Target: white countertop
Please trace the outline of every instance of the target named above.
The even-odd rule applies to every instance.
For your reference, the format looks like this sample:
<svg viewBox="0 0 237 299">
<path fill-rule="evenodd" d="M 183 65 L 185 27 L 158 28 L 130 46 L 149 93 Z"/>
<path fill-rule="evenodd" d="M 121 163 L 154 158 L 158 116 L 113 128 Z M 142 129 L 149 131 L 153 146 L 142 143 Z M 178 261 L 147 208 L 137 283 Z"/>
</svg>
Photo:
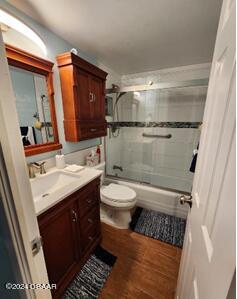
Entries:
<svg viewBox="0 0 237 299">
<path fill-rule="evenodd" d="M 39 196 L 34 196 L 34 190 L 33 193 L 33 197 L 36 215 L 38 216 L 64 199 L 90 182 L 99 177 L 100 177 L 103 171 L 92 168 L 86 168 L 76 173 L 70 173 L 64 170 L 60 170 L 55 167 L 47 171 L 47 173 L 43 175 L 37 175 L 37 177 L 33 179 L 30 179 L 31 184 L 36 180 L 41 183 L 42 180 L 42 190 L 40 185 L 40 187 L 42 194 L 48 190 L 44 189 L 44 182 L 46 182 L 47 178 L 54 173 L 59 172 L 63 174 L 69 174 L 74 177 L 74 181 L 67 184 L 62 187 L 59 185 L 57 185 L 57 188 L 51 192 L 50 191 L 46 197 Z"/>
</svg>

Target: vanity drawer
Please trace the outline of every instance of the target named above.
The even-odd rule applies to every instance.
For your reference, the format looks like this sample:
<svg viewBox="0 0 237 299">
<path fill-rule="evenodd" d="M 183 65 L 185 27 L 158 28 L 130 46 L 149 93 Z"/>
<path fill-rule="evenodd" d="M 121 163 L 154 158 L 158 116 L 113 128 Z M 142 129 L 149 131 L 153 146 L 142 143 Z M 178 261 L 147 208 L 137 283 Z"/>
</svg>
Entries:
<svg viewBox="0 0 237 299">
<path fill-rule="evenodd" d="M 96 225 L 100 225 L 100 215 L 99 206 L 97 205 L 94 207 L 93 207 L 92 211 L 91 211 L 85 215 L 80 219 L 81 227 L 84 230 L 88 230 L 92 227 Z"/>
<path fill-rule="evenodd" d="M 82 140 L 98 137 L 102 136 L 106 136 L 107 134 L 107 123 L 105 122 L 99 123 L 95 123 L 91 122 L 89 123 L 81 124 L 80 131 L 80 135 Z"/>
<path fill-rule="evenodd" d="M 78 210 L 80 218 L 84 217 L 84 216 L 90 212 L 93 207 L 98 206 L 99 206 L 99 184 L 97 184 L 97 185 L 93 187 L 87 188 L 81 192 L 79 197 L 78 200 L 79 209 Z"/>
<path fill-rule="evenodd" d="M 100 235 L 100 223 L 98 222 L 96 222 L 87 229 L 82 229 L 81 231 L 82 243 L 81 241 L 82 247 L 82 254 L 84 253 L 86 249 L 87 249 L 94 244 L 99 237 Z"/>
</svg>

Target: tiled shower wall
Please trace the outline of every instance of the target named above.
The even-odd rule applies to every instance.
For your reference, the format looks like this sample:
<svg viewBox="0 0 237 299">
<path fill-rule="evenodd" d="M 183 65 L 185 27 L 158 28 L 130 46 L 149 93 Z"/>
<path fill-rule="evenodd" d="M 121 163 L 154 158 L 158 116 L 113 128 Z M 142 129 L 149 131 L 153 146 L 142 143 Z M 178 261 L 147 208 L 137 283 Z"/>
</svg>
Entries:
<svg viewBox="0 0 237 299">
<path fill-rule="evenodd" d="M 146 122 L 198 122 L 202 121 L 207 89 L 206 87 L 191 87 L 187 88 L 178 88 L 166 90 L 150 90 L 137 93 L 130 92 L 121 97 L 119 101 L 119 120 L 125 122 L 131 121 Z"/>
<path fill-rule="evenodd" d="M 120 129 L 120 133 L 118 137 L 113 137 L 110 131 L 106 140 L 107 174 L 114 175 L 122 178 L 135 180 L 161 187 L 169 188 L 184 191 L 191 191 L 193 178 L 193 174 L 189 171 L 190 165 L 192 159 L 193 151 L 197 147 L 200 136 L 200 130 L 197 124 L 202 121 L 207 88 L 205 87 L 190 87 L 160 91 L 155 90 L 137 93 L 130 92 L 123 96 L 119 102 L 119 112 L 120 116 L 119 120 L 124 125 Z M 172 138 L 168 139 L 148 138 L 142 136 L 142 133 L 155 134 L 171 134 Z M 190 79 L 207 78 L 207 69 L 204 68 L 203 72 L 199 69 L 194 71 Z M 143 84 L 148 80 L 145 76 L 142 81 L 140 76 L 137 78 L 132 75 L 132 84 Z M 182 70 L 178 73 L 176 69 L 177 77 L 180 80 L 188 80 L 187 71 Z M 185 125 L 196 122 L 194 128 L 185 128 L 181 123 L 181 127 L 176 128 L 178 122 L 185 122 Z M 123 171 L 113 169 L 114 165 L 123 166 Z M 173 73 L 173 76 L 169 75 L 174 81 L 175 77 Z M 162 122 L 169 122 L 168 127 L 166 123 Z M 189 75 L 192 73 L 188 70 Z M 129 79 L 126 75 L 128 83 Z"/>
<path fill-rule="evenodd" d="M 199 140 L 200 132 L 198 129 L 186 128 L 136 128 L 132 127 L 130 128 L 124 127 L 120 129 L 120 135 L 116 138 L 112 137 L 107 139 L 107 155 L 109 154 L 109 158 L 107 157 L 107 174 L 116 175 L 122 178 L 135 180 L 157 186 L 189 192 L 191 190 L 193 175 L 189 170 L 193 152 L 197 145 Z M 172 134 L 172 139 L 167 139 L 145 138 L 141 136 L 143 132 L 155 134 Z M 124 171 L 117 170 L 113 170 L 114 165 L 122 166 Z"/>
</svg>

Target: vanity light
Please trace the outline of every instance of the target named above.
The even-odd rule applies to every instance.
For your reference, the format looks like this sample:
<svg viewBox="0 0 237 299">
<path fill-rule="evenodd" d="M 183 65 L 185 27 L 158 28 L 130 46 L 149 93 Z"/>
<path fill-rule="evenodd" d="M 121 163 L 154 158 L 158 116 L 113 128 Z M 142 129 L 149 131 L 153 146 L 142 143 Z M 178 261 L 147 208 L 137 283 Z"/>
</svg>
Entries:
<svg viewBox="0 0 237 299">
<path fill-rule="evenodd" d="M 42 40 L 35 32 L 22 22 L 11 15 L 0 9 L 0 23 L 2 23 L 8 26 L 24 35 L 28 38 L 30 39 L 40 47 L 45 55 L 47 54 L 46 46 Z"/>
</svg>

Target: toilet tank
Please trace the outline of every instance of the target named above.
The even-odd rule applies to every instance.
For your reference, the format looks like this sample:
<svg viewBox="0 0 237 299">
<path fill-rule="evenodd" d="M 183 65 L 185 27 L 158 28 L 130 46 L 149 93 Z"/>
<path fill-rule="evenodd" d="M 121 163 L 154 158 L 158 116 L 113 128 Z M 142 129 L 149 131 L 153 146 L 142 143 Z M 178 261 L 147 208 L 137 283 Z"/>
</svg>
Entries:
<svg viewBox="0 0 237 299">
<path fill-rule="evenodd" d="M 101 176 L 101 186 L 103 184 L 105 176 L 105 162 L 101 162 L 101 163 L 93 167 L 93 168 L 103 171 L 103 174 Z"/>
</svg>

